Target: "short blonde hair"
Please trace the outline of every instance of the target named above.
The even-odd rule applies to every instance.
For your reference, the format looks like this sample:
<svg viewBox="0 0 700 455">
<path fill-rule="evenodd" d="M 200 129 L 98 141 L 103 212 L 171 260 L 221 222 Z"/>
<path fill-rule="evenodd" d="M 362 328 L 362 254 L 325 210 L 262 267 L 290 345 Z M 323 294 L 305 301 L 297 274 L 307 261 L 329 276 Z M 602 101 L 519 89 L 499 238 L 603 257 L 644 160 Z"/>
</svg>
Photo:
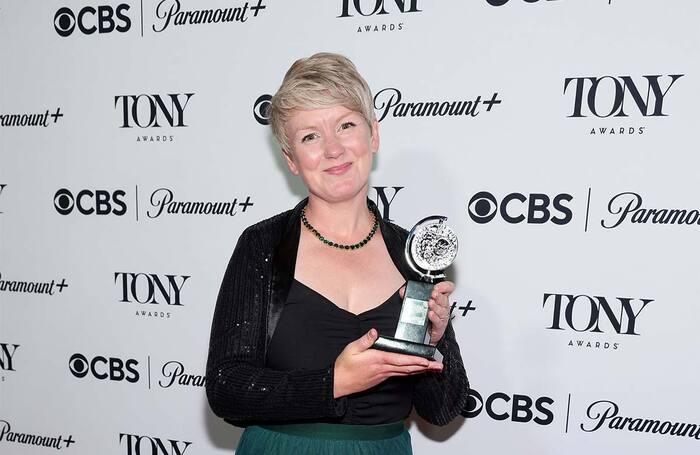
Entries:
<svg viewBox="0 0 700 455">
<path fill-rule="evenodd" d="M 371 92 L 367 83 L 350 60 L 342 55 L 331 53 L 318 53 L 307 58 L 303 58 L 294 62 L 287 72 L 279 89 L 272 98 L 269 110 L 269 121 L 273 133 L 283 150 L 289 151 L 289 143 L 286 135 L 285 126 L 293 111 L 299 109 L 305 110 L 329 107 L 339 105 L 360 113 L 370 127 L 376 119 Z"/>
</svg>

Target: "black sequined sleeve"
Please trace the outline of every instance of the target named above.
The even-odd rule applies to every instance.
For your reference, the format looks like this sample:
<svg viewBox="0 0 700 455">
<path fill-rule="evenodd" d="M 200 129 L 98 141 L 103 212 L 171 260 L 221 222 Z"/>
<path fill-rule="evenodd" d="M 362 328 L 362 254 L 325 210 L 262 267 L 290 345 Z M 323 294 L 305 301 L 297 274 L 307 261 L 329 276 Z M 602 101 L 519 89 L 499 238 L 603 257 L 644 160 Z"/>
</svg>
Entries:
<svg viewBox="0 0 700 455">
<path fill-rule="evenodd" d="M 339 417 L 343 415 L 347 406 L 347 399 L 333 399 L 333 365 L 317 370 L 278 371 L 264 367 L 267 302 L 263 301 L 266 295 L 265 286 L 269 286 L 270 263 L 261 257 L 269 248 L 263 236 L 252 232 L 249 228 L 241 235 L 228 265 L 218 296 L 212 324 L 206 375 L 206 393 L 211 408 L 215 414 L 234 424 L 243 426 L 253 422 L 272 422 Z"/>
<path fill-rule="evenodd" d="M 414 393 L 414 406 L 418 414 L 428 422 L 437 425 L 445 425 L 458 416 L 465 407 L 468 396 L 469 384 L 456 339 L 454 330 L 450 321 L 442 338 L 436 346 L 443 356 L 443 371 L 439 373 L 427 373 L 419 376 Z"/>
</svg>

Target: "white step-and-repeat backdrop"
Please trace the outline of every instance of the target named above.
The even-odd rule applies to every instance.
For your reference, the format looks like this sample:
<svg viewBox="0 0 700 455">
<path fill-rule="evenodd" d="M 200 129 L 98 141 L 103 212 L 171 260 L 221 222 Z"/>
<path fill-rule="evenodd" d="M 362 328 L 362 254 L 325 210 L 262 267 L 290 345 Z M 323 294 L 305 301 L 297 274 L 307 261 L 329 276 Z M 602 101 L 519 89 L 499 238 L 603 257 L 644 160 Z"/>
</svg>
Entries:
<svg viewBox="0 0 700 455">
<path fill-rule="evenodd" d="M 697 107 L 700 102 L 700 3 L 692 0 L 326 0 L 322 1 L 226 0 L 155 0 L 30 2 L 2 0 L 0 14 L 0 454 L 38 454 L 197 455 L 231 454 L 242 432 L 213 416 L 205 401 L 204 376 L 210 324 L 220 280 L 238 235 L 246 226 L 289 208 L 304 196 L 303 188 L 286 170 L 266 121 L 266 106 L 292 61 L 319 51 L 340 52 L 352 58 L 373 89 L 382 142 L 369 193 L 388 218 L 408 228 L 427 214 L 447 214 L 462 242 L 451 277 L 456 283 L 452 315 L 473 391 L 463 417 L 441 429 L 414 418 L 410 422 L 415 453 L 474 454 L 692 454 L 700 452 L 699 339 L 700 168 Z"/>
</svg>

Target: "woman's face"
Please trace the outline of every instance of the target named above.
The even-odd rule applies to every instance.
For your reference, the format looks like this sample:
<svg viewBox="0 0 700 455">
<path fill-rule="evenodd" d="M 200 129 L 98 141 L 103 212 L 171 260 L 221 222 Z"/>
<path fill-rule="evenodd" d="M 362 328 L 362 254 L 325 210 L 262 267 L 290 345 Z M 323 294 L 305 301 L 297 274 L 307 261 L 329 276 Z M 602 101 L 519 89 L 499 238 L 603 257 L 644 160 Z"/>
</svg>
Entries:
<svg viewBox="0 0 700 455">
<path fill-rule="evenodd" d="M 285 158 L 292 173 L 299 176 L 308 188 L 310 193 L 326 201 L 333 202 L 348 200 L 360 193 L 367 185 L 373 154 L 377 152 L 379 145 L 378 125 L 376 120 L 370 128 L 360 113 L 341 106 L 309 110 L 295 110 L 285 126 L 290 150 L 285 151 Z"/>
</svg>

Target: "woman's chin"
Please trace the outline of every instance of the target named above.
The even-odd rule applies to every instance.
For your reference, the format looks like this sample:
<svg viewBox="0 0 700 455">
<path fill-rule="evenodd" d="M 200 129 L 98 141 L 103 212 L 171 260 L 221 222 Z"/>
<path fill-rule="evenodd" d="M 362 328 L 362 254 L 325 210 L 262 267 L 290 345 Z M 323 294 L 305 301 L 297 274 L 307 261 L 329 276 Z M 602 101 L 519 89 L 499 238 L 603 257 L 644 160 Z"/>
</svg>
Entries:
<svg viewBox="0 0 700 455">
<path fill-rule="evenodd" d="M 347 182 L 347 184 L 336 184 L 322 192 L 314 194 L 329 202 L 342 202 L 347 201 L 362 195 L 362 191 L 366 186 L 366 181 L 364 185 L 359 185 L 356 183 Z"/>
</svg>

